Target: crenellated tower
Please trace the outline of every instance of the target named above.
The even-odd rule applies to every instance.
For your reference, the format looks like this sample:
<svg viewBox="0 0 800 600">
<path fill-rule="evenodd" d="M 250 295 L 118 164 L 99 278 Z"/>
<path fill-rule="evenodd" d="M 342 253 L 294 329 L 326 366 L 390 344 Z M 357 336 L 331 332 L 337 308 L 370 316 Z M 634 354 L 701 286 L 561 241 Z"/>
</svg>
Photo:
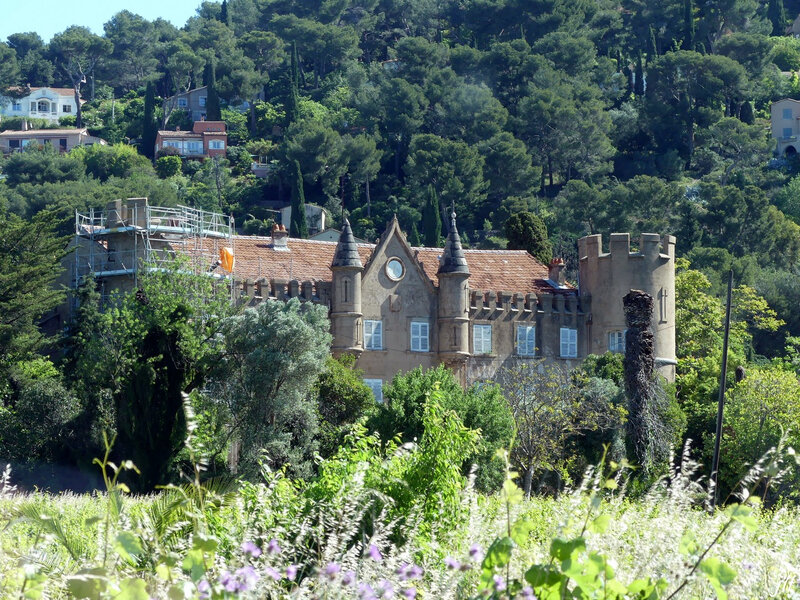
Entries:
<svg viewBox="0 0 800 600">
<path fill-rule="evenodd" d="M 452 212 L 449 230 L 437 276 L 439 284 L 438 303 L 438 352 L 440 360 L 453 369 L 455 373 L 463 372 L 463 366 L 469 356 L 469 314 L 470 306 L 468 281 L 470 273 L 460 240 L 456 224 L 456 215 Z"/>
<path fill-rule="evenodd" d="M 676 361 L 675 312 L 675 236 L 649 233 L 641 234 L 637 250 L 632 252 L 629 233 L 611 233 L 608 253 L 603 253 L 601 235 L 591 235 L 578 240 L 579 262 L 579 292 L 582 303 L 591 304 L 591 314 L 587 322 L 587 353 L 601 354 L 609 350 L 621 351 L 618 345 L 624 336 L 626 326 L 622 298 L 633 289 L 641 290 L 652 296 L 654 303 L 654 310 L 651 323 L 654 337 L 656 367 L 665 378 L 674 382 Z"/>
<path fill-rule="evenodd" d="M 335 355 L 351 353 L 357 356 L 363 351 L 361 331 L 362 323 L 362 279 L 363 267 L 349 221 L 345 219 L 331 266 L 332 275 L 331 290 L 331 308 L 330 315 L 333 338 L 332 351 Z"/>
</svg>

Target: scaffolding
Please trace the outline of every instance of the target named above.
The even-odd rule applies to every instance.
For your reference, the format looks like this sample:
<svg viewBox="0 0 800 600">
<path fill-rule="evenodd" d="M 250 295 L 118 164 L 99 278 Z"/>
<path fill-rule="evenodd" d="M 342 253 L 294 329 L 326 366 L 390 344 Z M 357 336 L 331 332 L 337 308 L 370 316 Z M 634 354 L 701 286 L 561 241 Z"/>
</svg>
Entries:
<svg viewBox="0 0 800 600">
<path fill-rule="evenodd" d="M 111 289 L 138 288 L 138 278 L 142 268 L 157 268 L 166 262 L 173 262 L 177 256 L 182 256 L 193 273 L 208 274 L 216 278 L 231 278 L 232 274 L 226 274 L 217 269 L 221 248 L 234 246 L 234 218 L 217 213 L 180 205 L 174 208 L 150 206 L 146 198 L 132 198 L 125 201 L 119 200 L 109 203 L 105 209 L 91 209 L 85 213 L 75 210 L 75 259 L 72 280 L 73 288 L 77 288 L 86 277 L 90 275 L 101 281 L 104 295 Z"/>
</svg>

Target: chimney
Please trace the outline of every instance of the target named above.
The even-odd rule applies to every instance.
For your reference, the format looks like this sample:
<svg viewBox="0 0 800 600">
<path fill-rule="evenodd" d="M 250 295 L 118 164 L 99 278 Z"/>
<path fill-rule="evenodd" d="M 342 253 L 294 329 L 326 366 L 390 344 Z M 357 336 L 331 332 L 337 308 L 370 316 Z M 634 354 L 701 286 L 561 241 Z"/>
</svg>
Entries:
<svg viewBox="0 0 800 600">
<path fill-rule="evenodd" d="M 548 278 L 560 286 L 565 284 L 565 279 L 563 272 L 565 265 L 563 258 L 554 258 L 550 261 Z"/>
<path fill-rule="evenodd" d="M 288 244 L 288 240 L 289 234 L 285 226 L 276 224 L 272 228 L 273 249 L 277 251 L 289 251 Z"/>
</svg>

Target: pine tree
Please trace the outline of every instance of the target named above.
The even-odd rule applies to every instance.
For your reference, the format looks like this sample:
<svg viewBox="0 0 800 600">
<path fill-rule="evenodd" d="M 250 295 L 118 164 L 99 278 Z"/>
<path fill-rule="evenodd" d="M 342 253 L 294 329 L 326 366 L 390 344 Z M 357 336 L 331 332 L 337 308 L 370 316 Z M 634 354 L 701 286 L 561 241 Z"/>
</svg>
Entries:
<svg viewBox="0 0 800 600">
<path fill-rule="evenodd" d="M 426 247 L 440 247 L 442 234 L 442 225 L 437 194 L 433 185 L 429 185 L 427 199 L 423 212 L 424 230 L 424 242 Z"/>
<path fill-rule="evenodd" d="M 695 34 L 694 21 L 694 9 L 692 0 L 684 0 L 684 35 L 681 48 L 684 50 L 694 50 L 694 38 Z"/>
<path fill-rule="evenodd" d="M 767 12 L 767 16 L 772 24 L 772 36 L 782 36 L 785 34 L 786 24 L 786 18 L 783 0 L 769 0 Z"/>
<path fill-rule="evenodd" d="M 308 238 L 308 228 L 306 220 L 306 214 L 304 198 L 304 194 L 303 179 L 299 162 L 294 160 L 294 165 L 291 192 L 291 207 L 290 230 L 290 236 L 298 238 Z"/>
<path fill-rule="evenodd" d="M 643 60 L 641 51 L 639 50 L 637 53 L 637 59 L 635 67 L 634 95 L 638 96 L 643 96 L 645 88 L 644 87 L 644 77 Z"/>
<path fill-rule="evenodd" d="M 230 25 L 229 17 L 227 0 L 223 0 L 221 7 L 220 16 L 219 20 L 226 25 Z"/>
<path fill-rule="evenodd" d="M 210 121 L 217 121 L 221 120 L 221 113 L 219 97 L 216 87 L 215 64 L 211 59 L 206 66 L 204 76 L 204 81 L 207 87 L 206 114 L 206 119 Z"/>
<path fill-rule="evenodd" d="M 153 82 L 148 82 L 147 84 L 144 102 L 144 110 L 142 134 L 142 150 L 144 155 L 153 160 L 155 153 L 155 145 L 157 134 L 157 125 L 155 117 L 155 90 Z"/>
</svg>

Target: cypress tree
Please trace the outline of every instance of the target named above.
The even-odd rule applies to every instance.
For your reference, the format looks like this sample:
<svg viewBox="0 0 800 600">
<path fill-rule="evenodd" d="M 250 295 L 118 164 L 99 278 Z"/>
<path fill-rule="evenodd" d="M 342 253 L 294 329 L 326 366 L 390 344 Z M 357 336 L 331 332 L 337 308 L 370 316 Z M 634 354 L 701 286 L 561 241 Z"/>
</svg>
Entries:
<svg viewBox="0 0 800 600">
<path fill-rule="evenodd" d="M 204 76 L 204 80 L 207 87 L 206 112 L 206 119 L 212 121 L 217 121 L 221 120 L 221 111 L 219 97 L 216 87 L 215 68 L 215 64 L 212 59 L 206 66 Z"/>
<path fill-rule="evenodd" d="M 442 227 L 438 197 L 435 189 L 433 185 L 429 185 L 427 199 L 423 212 L 424 230 L 424 243 L 426 247 L 440 247 L 441 243 Z"/>
<path fill-rule="evenodd" d="M 292 177 L 291 200 L 290 236 L 298 238 L 308 238 L 308 233 L 304 197 L 303 179 L 299 162 L 294 160 Z"/>
<path fill-rule="evenodd" d="M 649 44 L 648 51 L 648 63 L 653 60 L 658 56 L 658 49 L 656 32 L 654 27 L 651 24 L 649 28 L 650 34 Z"/>
<path fill-rule="evenodd" d="M 643 96 L 645 91 L 644 84 L 643 62 L 641 50 L 637 51 L 637 60 L 635 68 L 634 94 L 637 96 Z"/>
<path fill-rule="evenodd" d="M 767 12 L 767 16 L 772 25 L 772 36 L 782 36 L 785 34 L 786 22 L 786 18 L 783 0 L 769 0 Z"/>
<path fill-rule="evenodd" d="M 694 38 L 695 34 L 694 25 L 694 9 L 692 0 L 684 0 L 684 33 L 683 42 L 681 48 L 684 50 L 694 50 Z"/>
<path fill-rule="evenodd" d="M 745 101 L 741 106 L 740 110 L 739 119 L 744 123 L 752 125 L 754 122 L 755 118 L 753 110 L 753 104 L 749 101 Z"/>
<path fill-rule="evenodd" d="M 230 25 L 229 19 L 228 8 L 227 0 L 223 0 L 221 7 L 220 16 L 220 21 L 226 25 Z"/>
<path fill-rule="evenodd" d="M 155 118 L 155 92 L 153 82 L 147 82 L 144 104 L 144 110 L 142 136 L 142 150 L 144 155 L 151 159 L 154 159 L 155 149 L 155 144 L 157 133 L 157 124 Z"/>
<path fill-rule="evenodd" d="M 286 109 L 287 124 L 290 124 L 297 120 L 299 111 L 298 64 L 296 43 L 293 43 L 291 55 L 290 78 L 290 86 Z"/>
<path fill-rule="evenodd" d="M 416 222 L 412 223 L 411 231 L 409 235 L 408 241 L 411 246 L 416 247 L 422 246 L 421 238 L 417 227 Z"/>
</svg>

